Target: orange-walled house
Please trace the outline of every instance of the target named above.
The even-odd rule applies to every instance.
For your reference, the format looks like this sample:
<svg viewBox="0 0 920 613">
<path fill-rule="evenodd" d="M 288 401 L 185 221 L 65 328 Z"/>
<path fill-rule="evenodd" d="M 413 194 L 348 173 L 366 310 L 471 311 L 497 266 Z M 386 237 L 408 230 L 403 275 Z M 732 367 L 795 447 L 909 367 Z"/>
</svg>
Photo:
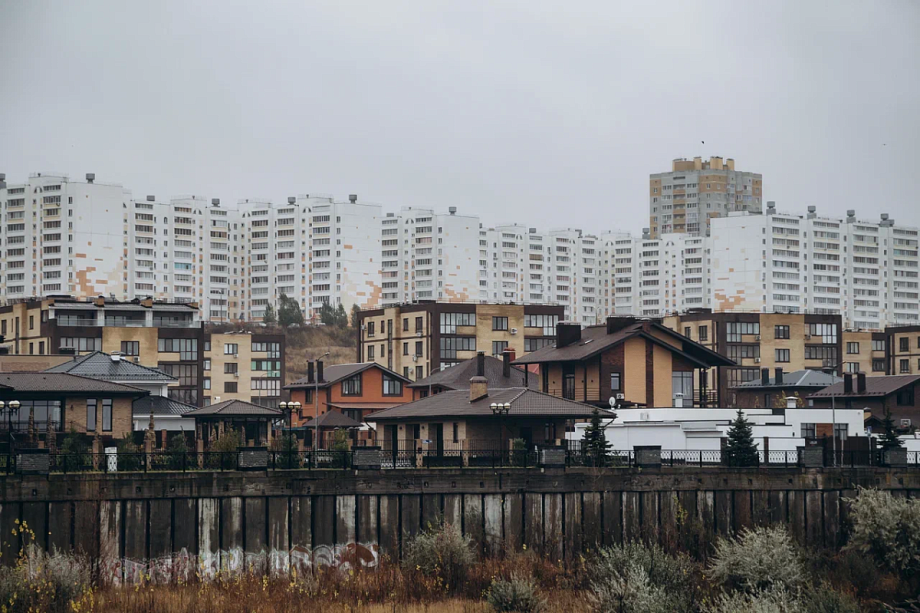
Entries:
<svg viewBox="0 0 920 613">
<path fill-rule="evenodd" d="M 412 390 L 408 387 L 409 379 L 373 362 L 331 365 L 324 369 L 321 360 L 317 365 L 316 380 L 311 365 L 306 376 L 284 387 L 290 394 L 291 402 L 301 402 L 301 409 L 291 415 L 291 426 L 296 428 L 304 425 L 310 420 L 331 410 L 337 411 L 360 423 L 371 413 L 403 404 L 412 400 Z"/>
</svg>

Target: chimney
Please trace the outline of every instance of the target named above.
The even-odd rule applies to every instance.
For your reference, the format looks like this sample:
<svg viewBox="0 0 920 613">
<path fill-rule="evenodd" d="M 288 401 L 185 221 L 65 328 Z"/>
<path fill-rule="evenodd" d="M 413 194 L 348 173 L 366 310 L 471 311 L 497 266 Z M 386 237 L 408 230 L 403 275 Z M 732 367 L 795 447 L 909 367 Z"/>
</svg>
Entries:
<svg viewBox="0 0 920 613">
<path fill-rule="evenodd" d="M 355 194 L 351 194 L 353 195 L 349 195 L 349 199 L 350 203 L 356 203 L 357 201 L 358 196 Z"/>
<path fill-rule="evenodd" d="M 867 386 L 866 385 L 866 372 L 859 372 L 856 374 L 857 384 L 857 391 L 860 395 L 866 393 Z"/>
<path fill-rule="evenodd" d="M 853 377 L 851 373 L 845 373 L 844 378 L 844 394 L 852 394 L 853 390 Z"/>
<path fill-rule="evenodd" d="M 767 215 L 772 215 L 776 213 L 776 208 L 775 201 L 768 201 L 767 204 Z"/>
<path fill-rule="evenodd" d="M 146 197 L 146 201 L 149 202 L 155 202 L 155 195 L 147 195 Z"/>
<path fill-rule="evenodd" d="M 485 369 L 484 352 L 477 352 L 476 361 L 476 377 L 485 377 L 484 371 Z"/>
<path fill-rule="evenodd" d="M 793 396 L 788 396 L 790 397 L 786 397 L 786 409 L 794 409 L 798 408 L 798 401 L 797 397 Z"/>
<path fill-rule="evenodd" d="M 316 367 L 316 381 L 321 384 L 324 382 L 323 369 L 323 360 L 317 360 Z"/>
<path fill-rule="evenodd" d="M 636 317 L 622 316 L 611 316 L 606 319 L 607 334 L 611 334 L 636 323 L 639 321 Z"/>
<path fill-rule="evenodd" d="M 296 198 L 294 197 L 289 197 L 288 196 L 287 201 L 289 205 L 294 205 L 296 202 Z"/>
<path fill-rule="evenodd" d="M 769 368 L 762 368 L 761 379 L 762 385 L 767 386 L 769 385 L 769 378 L 770 380 L 769 372 Z"/>
<path fill-rule="evenodd" d="M 6 174 L 4 173 L 0 173 L 0 189 L 5 188 L 6 186 Z"/>
<path fill-rule="evenodd" d="M 307 379 L 307 383 L 314 383 L 314 364 L 311 360 L 307 365 L 307 373 L 306 377 Z"/>
<path fill-rule="evenodd" d="M 510 378 L 511 372 L 511 354 L 506 350 L 502 352 L 503 372 L 503 378 Z"/>
<path fill-rule="evenodd" d="M 853 209 L 849 209 L 851 210 L 847 210 L 847 223 L 851 223 L 856 221 L 856 211 Z"/>
<path fill-rule="evenodd" d="M 218 198 L 212 198 L 211 201 L 212 206 L 214 207 L 218 207 L 220 204 L 220 199 Z"/>
<path fill-rule="evenodd" d="M 86 173 L 86 175 L 85 175 L 87 183 L 92 184 L 94 183 L 95 179 L 95 174 L 93 173 Z"/>
<path fill-rule="evenodd" d="M 581 338 L 581 327 L 579 323 L 565 322 L 558 322 L 556 328 L 556 333 L 557 339 L 556 346 L 559 348 L 564 347 L 579 342 Z"/>
<path fill-rule="evenodd" d="M 807 207 L 807 219 L 812 219 L 816 218 L 816 206 L 812 205 Z"/>
<path fill-rule="evenodd" d="M 98 307 L 104 307 L 105 305 L 105 300 L 104 296 L 98 296 L 94 301 L 94 305 Z"/>
<path fill-rule="evenodd" d="M 776 369 L 775 367 L 775 381 L 776 385 L 783 385 L 783 371 L 781 367 L 777 367 Z"/>
<path fill-rule="evenodd" d="M 474 402 L 488 396 L 488 380 L 483 376 L 475 376 L 470 379 L 470 402 Z"/>
<path fill-rule="evenodd" d="M 448 210 L 450 215 L 455 215 L 457 211 L 457 207 L 452 206 L 448 208 Z"/>
</svg>

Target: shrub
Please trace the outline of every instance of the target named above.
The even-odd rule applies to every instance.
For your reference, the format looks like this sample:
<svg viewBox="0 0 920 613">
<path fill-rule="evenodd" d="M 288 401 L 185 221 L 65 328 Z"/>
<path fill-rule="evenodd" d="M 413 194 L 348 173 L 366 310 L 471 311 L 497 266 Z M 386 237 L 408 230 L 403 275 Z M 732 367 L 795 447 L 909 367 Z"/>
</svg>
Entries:
<svg viewBox="0 0 920 613">
<path fill-rule="evenodd" d="M 703 613 L 803 613 L 802 604 L 793 594 L 782 588 L 770 590 L 756 590 L 750 593 L 740 592 L 732 592 L 716 598 L 713 603 L 703 609 Z"/>
<path fill-rule="evenodd" d="M 4 604 L 3 611 L 71 611 L 71 601 L 79 598 L 91 585 L 91 574 L 90 565 L 83 557 L 58 552 L 46 553 L 33 544 L 28 544 L 19 556 L 14 567 L 5 566 L 0 569 L 0 598 Z M 23 523 L 22 527 L 24 538 L 28 530 Z"/>
<path fill-rule="evenodd" d="M 852 526 L 849 542 L 845 548 L 872 557 L 880 567 L 891 571 L 905 578 L 920 570 L 920 521 L 920 501 L 914 499 L 894 498 L 890 493 L 872 489 L 860 488 L 855 499 L 845 499 L 851 506 L 851 518 Z"/>
<path fill-rule="evenodd" d="M 142 469 L 143 465 L 143 459 L 141 456 L 142 450 L 139 445 L 135 444 L 131 433 L 126 433 L 117 443 L 117 466 L 119 471 L 137 471 Z"/>
<path fill-rule="evenodd" d="M 825 583 L 804 591 L 800 597 L 802 613 L 860 613 L 861 607 L 851 596 L 835 590 Z"/>
<path fill-rule="evenodd" d="M 709 575 L 714 581 L 727 587 L 752 592 L 778 587 L 793 588 L 799 585 L 803 580 L 804 568 L 798 551 L 786 530 L 780 527 L 745 529 L 738 537 L 718 539 L 714 556 L 709 568 Z"/>
<path fill-rule="evenodd" d="M 273 438 L 271 445 L 271 449 L 274 453 L 274 460 L 277 468 L 293 469 L 301 467 L 298 438 L 293 434 L 283 434 L 282 436 Z"/>
<path fill-rule="evenodd" d="M 470 567 L 477 559 L 471 541 L 461 533 L 460 529 L 448 523 L 443 523 L 437 527 L 429 529 L 408 540 L 404 545 L 402 567 L 410 571 L 416 570 L 426 575 L 435 576 L 444 582 L 445 589 L 449 591 L 459 590 L 465 580 Z"/>
<path fill-rule="evenodd" d="M 600 612 L 614 611 L 623 612 L 689 611 L 693 609 L 696 593 L 697 567 L 685 553 L 672 556 L 656 545 L 647 546 L 637 541 L 601 549 L 589 568 L 588 573 L 592 592 L 591 599 L 595 609 Z"/>
<path fill-rule="evenodd" d="M 487 602 L 496 611 L 526 613 L 539 613 L 545 607 L 545 601 L 539 594 L 537 586 L 532 578 L 524 578 L 513 574 L 509 580 L 499 579 L 493 580 L 487 595 Z"/>
<path fill-rule="evenodd" d="M 241 445 L 241 440 L 240 433 L 231 429 L 224 432 L 210 447 L 208 451 L 213 454 L 208 457 L 207 464 L 208 468 L 228 468 L 232 469 L 236 467 L 236 462 L 235 455 L 230 455 L 236 453 Z"/>
</svg>

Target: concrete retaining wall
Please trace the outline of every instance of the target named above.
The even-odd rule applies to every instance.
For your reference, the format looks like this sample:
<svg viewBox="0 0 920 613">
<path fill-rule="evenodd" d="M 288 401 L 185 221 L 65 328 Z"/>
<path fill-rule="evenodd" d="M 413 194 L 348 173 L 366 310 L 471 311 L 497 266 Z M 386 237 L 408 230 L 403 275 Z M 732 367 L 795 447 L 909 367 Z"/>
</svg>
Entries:
<svg viewBox="0 0 920 613">
<path fill-rule="evenodd" d="M 315 566 L 375 567 L 383 555 L 398 558 L 405 539 L 443 518 L 460 526 L 486 554 L 498 554 L 505 548 L 527 547 L 565 561 L 599 546 L 636 538 L 668 547 L 706 547 L 716 535 L 733 533 L 747 526 L 775 523 L 785 524 L 801 543 L 815 547 L 838 548 L 846 538 L 847 510 L 843 498 L 855 495 L 857 487 L 879 487 L 900 496 L 920 497 L 920 470 L 870 469 L 836 470 L 769 469 L 647 470 L 584 469 L 553 472 L 534 470 L 434 470 L 371 472 L 178 473 L 93 475 L 11 476 L 0 482 L 0 530 L 4 563 L 10 564 L 22 543 L 32 541 L 47 549 L 76 550 L 101 559 L 105 577 L 112 582 L 135 582 L 146 576 L 159 581 L 255 570 L 274 573 L 303 572 Z M 18 520 L 27 524 L 25 534 L 12 535 Z"/>
</svg>

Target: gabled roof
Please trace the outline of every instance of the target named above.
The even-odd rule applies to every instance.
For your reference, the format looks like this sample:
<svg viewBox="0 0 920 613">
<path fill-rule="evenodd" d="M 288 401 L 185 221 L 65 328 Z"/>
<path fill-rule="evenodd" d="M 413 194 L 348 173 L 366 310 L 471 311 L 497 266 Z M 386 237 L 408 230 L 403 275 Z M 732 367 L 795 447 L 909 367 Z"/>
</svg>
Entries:
<svg viewBox="0 0 920 613">
<path fill-rule="evenodd" d="M 761 379 L 757 379 L 738 385 L 736 389 L 758 389 L 777 388 L 800 387 L 813 387 L 818 389 L 822 389 L 838 382 L 842 381 L 842 378 L 817 370 L 805 369 L 783 374 L 783 382 L 779 384 L 776 383 L 775 377 L 769 379 L 769 384 L 764 385 Z"/>
<path fill-rule="evenodd" d="M 362 424 L 337 411 L 330 410 L 316 418 L 308 421 L 301 427 L 308 428 L 360 428 Z"/>
<path fill-rule="evenodd" d="M 0 374 L 0 385 L 8 386 L 18 393 L 71 393 L 75 394 L 102 393 L 114 395 L 133 395 L 140 396 L 148 394 L 148 391 L 131 386 L 85 377 L 64 373 L 51 373 L 38 372 L 34 373 L 8 373 Z"/>
<path fill-rule="evenodd" d="M 527 388 L 515 387 L 502 389 L 490 389 L 488 395 L 471 402 L 469 390 L 457 390 L 447 391 L 375 413 L 366 419 L 371 422 L 428 418 L 453 417 L 494 417 L 491 407 L 491 403 L 510 403 L 511 407 L 507 417 L 552 417 L 577 419 L 590 417 L 595 407 L 582 403 L 564 399 Z M 609 411 L 600 408 L 601 417 L 614 417 Z"/>
<path fill-rule="evenodd" d="M 317 387 L 324 388 L 359 373 L 372 368 L 378 368 L 390 376 L 395 378 L 407 385 L 411 380 L 374 362 L 366 362 L 360 363 L 340 364 L 325 366 L 322 380 Z M 283 389 L 294 389 L 313 388 L 316 384 L 312 382 L 308 382 L 305 376 L 283 387 Z"/>
<path fill-rule="evenodd" d="M 473 357 L 449 368 L 444 369 L 433 374 L 428 377 L 409 384 L 409 388 L 426 388 L 430 385 L 454 390 L 469 389 L 469 380 L 477 373 L 477 358 Z M 484 369 L 489 388 L 525 387 L 525 371 L 516 367 L 511 367 L 511 376 L 506 378 L 503 374 L 503 361 L 490 356 L 484 356 Z M 539 388 L 537 375 L 533 375 L 528 378 L 529 387 L 535 389 Z"/>
<path fill-rule="evenodd" d="M 149 416 L 151 412 L 156 416 L 183 416 L 188 413 L 197 409 L 198 407 L 184 403 L 162 396 L 149 395 L 135 400 L 132 405 L 132 412 L 135 417 Z"/>
<path fill-rule="evenodd" d="M 179 380 L 157 369 L 143 366 L 123 357 L 117 361 L 113 360 L 110 355 L 99 351 L 94 351 L 45 370 L 46 373 L 66 373 L 109 381 L 155 382 L 168 383 L 173 383 Z"/>
<path fill-rule="evenodd" d="M 609 334 L 605 324 L 583 328 L 580 340 L 563 347 L 547 346 L 515 360 L 514 364 L 533 364 L 572 361 L 582 361 L 596 356 L 632 338 L 644 338 L 702 367 L 723 366 L 734 366 L 735 362 L 654 321 L 637 320 Z M 653 330 L 667 335 L 680 343 L 680 347 L 665 342 L 651 334 Z"/>
<path fill-rule="evenodd" d="M 844 381 L 811 394 L 808 398 L 828 398 L 832 396 L 838 398 L 882 397 L 894 393 L 903 388 L 912 385 L 920 380 L 920 375 L 891 375 L 885 376 L 866 377 L 866 392 L 857 392 L 857 382 L 854 376 L 853 385 L 853 391 L 849 393 L 844 393 Z"/>
<path fill-rule="evenodd" d="M 206 406 L 208 407 L 199 408 L 184 414 L 185 417 L 224 416 L 255 416 L 280 417 L 284 414 L 280 410 L 261 406 L 247 402 L 233 399 L 224 401 Z"/>
</svg>

